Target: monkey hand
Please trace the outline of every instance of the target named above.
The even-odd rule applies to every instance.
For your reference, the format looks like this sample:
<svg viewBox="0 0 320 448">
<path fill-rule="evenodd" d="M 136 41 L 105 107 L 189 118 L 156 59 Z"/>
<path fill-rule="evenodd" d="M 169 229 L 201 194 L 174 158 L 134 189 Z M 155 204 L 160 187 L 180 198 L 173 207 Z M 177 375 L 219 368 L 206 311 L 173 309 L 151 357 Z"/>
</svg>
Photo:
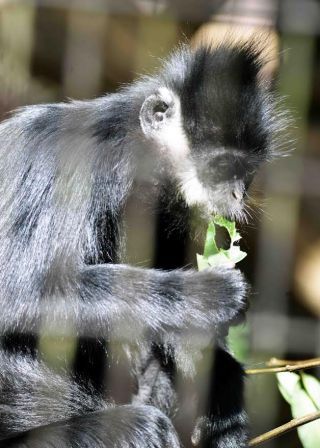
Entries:
<svg viewBox="0 0 320 448">
<path fill-rule="evenodd" d="M 240 270 L 229 267 L 217 267 L 203 270 L 203 271 L 196 273 L 196 282 L 190 285 L 189 293 L 192 294 L 193 301 L 200 301 L 204 311 L 208 320 L 216 326 L 219 325 L 230 324 L 242 317 L 247 309 L 247 298 L 249 290 L 248 284 Z"/>
</svg>

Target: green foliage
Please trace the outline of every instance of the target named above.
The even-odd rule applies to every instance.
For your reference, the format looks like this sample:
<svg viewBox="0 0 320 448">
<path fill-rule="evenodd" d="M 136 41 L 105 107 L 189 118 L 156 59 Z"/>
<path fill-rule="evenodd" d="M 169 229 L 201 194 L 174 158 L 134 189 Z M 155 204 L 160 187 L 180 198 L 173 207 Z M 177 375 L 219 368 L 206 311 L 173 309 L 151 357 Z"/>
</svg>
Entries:
<svg viewBox="0 0 320 448">
<path fill-rule="evenodd" d="M 248 361 L 249 353 L 249 334 L 250 332 L 248 324 L 242 324 L 229 329 L 228 339 L 227 337 L 228 344 L 233 354 L 237 360 L 244 363 Z"/>
<path fill-rule="evenodd" d="M 284 398 L 289 404 L 291 408 L 292 415 L 295 419 L 306 415 L 320 410 L 320 382 L 314 377 L 304 373 L 298 374 L 291 372 L 277 373 L 279 390 Z M 304 448 L 320 448 L 320 420 L 315 421 L 304 425 L 297 429 L 299 437 Z"/>
<path fill-rule="evenodd" d="M 241 251 L 239 245 L 235 244 L 242 238 L 236 229 L 235 222 L 227 220 L 227 219 L 221 216 L 217 216 L 209 223 L 207 232 L 203 255 L 197 254 L 197 261 L 199 270 L 201 270 L 209 267 L 224 266 L 233 266 L 244 258 L 247 254 L 245 252 Z M 216 242 L 216 226 L 224 227 L 228 231 L 231 241 L 229 249 L 218 248 Z"/>
<path fill-rule="evenodd" d="M 198 269 L 200 270 L 211 267 L 220 266 L 228 266 L 232 267 L 246 256 L 246 253 L 241 251 L 239 245 L 237 245 L 241 237 L 236 228 L 235 222 L 232 222 L 220 216 L 217 216 L 212 219 L 208 226 L 203 255 L 197 254 Z M 232 351 L 237 359 L 242 362 L 246 360 L 248 356 L 248 336 L 249 332 L 247 324 L 235 327 L 229 328 L 228 343 Z M 224 227 L 227 230 L 230 237 L 230 246 L 227 250 L 219 248 L 216 243 L 216 226 Z"/>
</svg>

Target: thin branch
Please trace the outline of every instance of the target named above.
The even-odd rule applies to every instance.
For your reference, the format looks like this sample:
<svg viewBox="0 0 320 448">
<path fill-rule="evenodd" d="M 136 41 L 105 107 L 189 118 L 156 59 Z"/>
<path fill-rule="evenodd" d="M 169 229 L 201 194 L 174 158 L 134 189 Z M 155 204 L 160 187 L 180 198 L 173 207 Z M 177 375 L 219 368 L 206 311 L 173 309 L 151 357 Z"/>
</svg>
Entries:
<svg viewBox="0 0 320 448">
<path fill-rule="evenodd" d="M 311 422 L 320 418 L 320 411 L 317 411 L 298 418 L 293 419 L 287 423 L 278 427 L 259 436 L 254 438 L 249 442 L 249 446 L 255 446 L 261 444 L 281 435 L 298 427 Z"/>
<path fill-rule="evenodd" d="M 304 363 L 306 362 L 311 363 L 315 362 L 316 363 L 320 362 L 320 357 L 313 358 L 309 359 L 301 360 L 293 360 L 281 359 L 274 357 L 272 357 L 266 364 L 267 366 L 272 367 L 279 367 L 289 365 L 294 365 Z"/>
<path fill-rule="evenodd" d="M 245 374 L 252 375 L 257 374 L 272 373 L 287 372 L 291 372 L 310 368 L 320 366 L 320 358 L 315 358 L 303 361 L 299 361 L 279 360 L 273 357 L 266 365 L 274 365 L 279 367 L 270 367 L 255 369 L 247 369 Z"/>
</svg>

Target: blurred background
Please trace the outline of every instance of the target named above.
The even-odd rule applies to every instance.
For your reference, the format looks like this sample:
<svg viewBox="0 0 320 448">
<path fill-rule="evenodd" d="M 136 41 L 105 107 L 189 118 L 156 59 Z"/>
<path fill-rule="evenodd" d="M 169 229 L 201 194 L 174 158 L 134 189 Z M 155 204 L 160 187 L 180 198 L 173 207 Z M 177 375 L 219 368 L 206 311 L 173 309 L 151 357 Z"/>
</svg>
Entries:
<svg viewBox="0 0 320 448">
<path fill-rule="evenodd" d="M 254 288 L 246 331 L 242 331 L 242 345 L 234 348 L 248 368 L 260 367 L 272 356 L 288 359 L 303 359 L 320 356 L 320 73 L 320 2 L 316 0 L 53 0 L 0 0 L 0 116 L 5 119 L 8 112 L 21 105 L 64 100 L 68 98 L 87 99 L 116 90 L 121 84 L 130 82 L 139 74 L 150 73 L 160 65 L 161 61 L 178 43 L 190 40 L 194 46 L 201 40 L 220 42 L 231 32 L 238 39 L 246 39 L 253 33 L 267 31 L 270 59 L 264 76 L 269 77 L 278 71 L 278 79 L 275 88 L 286 97 L 285 102 L 293 117 L 289 132 L 289 148 L 296 147 L 290 157 L 279 159 L 265 167 L 255 182 L 254 191 L 258 192 L 259 202 L 250 224 L 241 229 L 243 248 L 249 255 L 240 265 Z M 200 249 L 188 244 L 188 236 L 166 231 L 171 217 L 164 209 L 152 218 L 146 217 L 136 204 L 130 204 L 127 211 L 128 248 L 126 261 L 138 265 L 168 268 L 195 264 L 195 251 Z M 67 357 L 70 368 L 83 378 L 87 377 L 99 388 L 106 386 L 107 361 L 104 355 L 107 343 L 75 338 L 62 343 L 44 336 L 35 342 L 48 363 Z M 252 434 L 257 435 L 291 419 L 290 409 L 278 392 L 275 375 L 251 375 L 247 382 L 247 405 L 252 424 Z M 112 382 L 118 402 L 126 401 L 125 385 L 131 381 L 124 361 L 119 356 L 117 374 L 109 373 L 108 381 Z M 301 447 L 295 430 L 265 445 L 269 447 Z M 319 377 L 320 370 L 312 372 Z"/>
</svg>

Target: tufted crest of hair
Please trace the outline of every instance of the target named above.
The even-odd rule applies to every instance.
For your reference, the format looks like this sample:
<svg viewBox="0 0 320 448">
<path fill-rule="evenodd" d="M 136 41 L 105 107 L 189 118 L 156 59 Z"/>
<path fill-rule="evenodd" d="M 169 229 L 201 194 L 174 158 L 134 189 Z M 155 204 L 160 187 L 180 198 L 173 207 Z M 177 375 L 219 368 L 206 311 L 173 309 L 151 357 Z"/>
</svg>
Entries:
<svg viewBox="0 0 320 448">
<path fill-rule="evenodd" d="M 284 155 L 289 148 L 287 130 L 292 121 L 288 112 L 283 106 L 283 98 L 273 91 L 274 82 L 263 78 L 263 69 L 268 60 L 268 50 L 258 37 L 245 43 L 239 43 L 230 39 L 216 47 L 208 45 L 203 45 L 193 50 L 187 49 L 183 46 L 174 53 L 172 57 L 164 64 L 163 77 L 163 82 L 175 91 L 180 99 L 183 117 L 184 127 L 188 137 L 195 146 L 203 145 L 206 137 L 213 139 L 222 146 L 239 148 L 248 151 L 252 151 L 252 157 L 269 160 L 277 156 Z"/>
</svg>

